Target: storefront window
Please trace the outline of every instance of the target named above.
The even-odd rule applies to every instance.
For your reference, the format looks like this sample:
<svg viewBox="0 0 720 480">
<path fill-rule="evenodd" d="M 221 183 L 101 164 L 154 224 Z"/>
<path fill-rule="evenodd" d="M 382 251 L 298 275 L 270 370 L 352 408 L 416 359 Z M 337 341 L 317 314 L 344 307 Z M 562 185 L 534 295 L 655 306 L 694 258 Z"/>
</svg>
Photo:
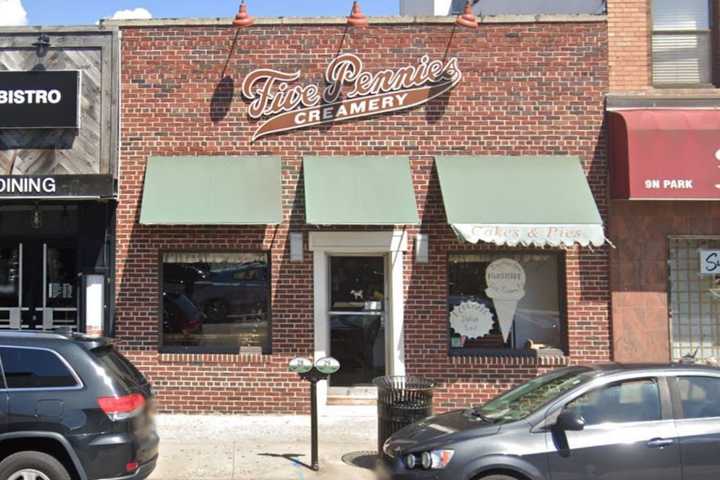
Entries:
<svg viewBox="0 0 720 480">
<path fill-rule="evenodd" d="M 720 276 L 716 272 L 720 265 L 717 260 L 720 256 L 720 238 L 696 238 L 678 237 L 669 239 L 669 257 L 670 281 L 669 285 L 671 328 L 671 355 L 673 361 L 678 361 L 688 355 L 692 356 L 699 362 L 720 358 Z"/>
<path fill-rule="evenodd" d="M 168 253 L 163 256 L 162 274 L 163 278 L 163 339 L 162 344 L 165 349 L 173 351 L 187 351 L 235 353 L 240 351 L 270 353 L 269 262 L 266 253 L 241 254 L 231 253 Z"/>
<path fill-rule="evenodd" d="M 564 353 L 566 336 L 564 311 L 561 306 L 564 290 L 561 272 L 563 268 L 561 253 L 481 253 L 449 255 L 449 297 L 448 301 L 450 344 L 450 354 L 473 355 L 495 354 L 534 355 L 549 354 L 560 355 Z"/>
</svg>

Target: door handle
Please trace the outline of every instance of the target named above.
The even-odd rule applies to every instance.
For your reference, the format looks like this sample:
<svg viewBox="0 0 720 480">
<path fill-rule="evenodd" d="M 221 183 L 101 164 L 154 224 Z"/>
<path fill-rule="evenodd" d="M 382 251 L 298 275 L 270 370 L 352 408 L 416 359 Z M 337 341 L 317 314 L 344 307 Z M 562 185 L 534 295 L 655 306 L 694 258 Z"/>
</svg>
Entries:
<svg viewBox="0 0 720 480">
<path fill-rule="evenodd" d="M 671 439 L 656 438 L 649 441 L 648 440 L 647 446 L 651 448 L 663 448 L 671 445 L 675 442 L 673 441 L 675 440 Z"/>
</svg>

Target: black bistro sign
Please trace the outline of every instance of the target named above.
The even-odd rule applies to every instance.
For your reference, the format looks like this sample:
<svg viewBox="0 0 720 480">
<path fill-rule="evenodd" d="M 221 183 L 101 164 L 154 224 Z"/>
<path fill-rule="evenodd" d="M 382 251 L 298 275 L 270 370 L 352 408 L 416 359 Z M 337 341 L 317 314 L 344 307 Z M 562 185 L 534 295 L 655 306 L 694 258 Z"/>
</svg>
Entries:
<svg viewBox="0 0 720 480">
<path fill-rule="evenodd" d="M 79 129 L 80 113 L 80 103 L 79 99 L 81 75 L 80 71 L 70 70 L 62 71 L 0 71 L 0 129 Z"/>
</svg>

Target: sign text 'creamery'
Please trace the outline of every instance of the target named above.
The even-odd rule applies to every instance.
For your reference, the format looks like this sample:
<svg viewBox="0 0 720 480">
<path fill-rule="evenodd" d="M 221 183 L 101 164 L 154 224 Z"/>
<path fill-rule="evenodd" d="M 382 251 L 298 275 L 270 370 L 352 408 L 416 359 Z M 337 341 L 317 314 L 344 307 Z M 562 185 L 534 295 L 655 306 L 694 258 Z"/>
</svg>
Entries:
<svg viewBox="0 0 720 480">
<path fill-rule="evenodd" d="M 372 73 L 366 70 L 360 58 L 352 54 L 344 54 L 335 58 L 328 66 L 325 73 L 326 86 L 292 84 L 300 79 L 302 72 L 287 73 L 269 69 L 258 69 L 247 75 L 242 84 L 242 95 L 249 100 L 248 115 L 255 120 L 268 119 L 255 131 L 252 141 L 270 134 L 412 108 L 426 103 L 448 92 L 458 84 L 462 77 L 456 57 L 445 60 L 431 60 L 425 55 L 414 65 Z"/>
</svg>

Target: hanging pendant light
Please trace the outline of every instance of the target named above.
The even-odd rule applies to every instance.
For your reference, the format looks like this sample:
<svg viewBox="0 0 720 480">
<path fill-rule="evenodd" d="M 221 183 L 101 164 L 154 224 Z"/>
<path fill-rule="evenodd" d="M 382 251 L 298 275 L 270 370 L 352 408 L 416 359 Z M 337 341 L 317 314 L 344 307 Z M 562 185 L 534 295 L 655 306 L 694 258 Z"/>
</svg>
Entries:
<svg viewBox="0 0 720 480">
<path fill-rule="evenodd" d="M 467 0 L 464 10 L 463 14 L 459 15 L 456 20 L 456 24 L 468 28 L 478 28 L 479 24 L 473 12 L 473 0 Z"/>
<path fill-rule="evenodd" d="M 347 17 L 347 24 L 352 27 L 359 28 L 367 28 L 369 24 L 368 18 L 362 12 L 358 1 L 354 1 L 353 4 L 350 16 Z"/>
<path fill-rule="evenodd" d="M 255 19 L 249 15 L 247 6 L 244 0 L 240 4 L 239 10 L 232 23 L 234 27 L 240 28 L 244 28 L 252 26 L 255 22 Z"/>
<path fill-rule="evenodd" d="M 39 206 L 38 204 L 35 204 L 32 214 L 31 221 L 31 225 L 33 229 L 38 230 L 42 228 L 42 217 Z"/>
</svg>

